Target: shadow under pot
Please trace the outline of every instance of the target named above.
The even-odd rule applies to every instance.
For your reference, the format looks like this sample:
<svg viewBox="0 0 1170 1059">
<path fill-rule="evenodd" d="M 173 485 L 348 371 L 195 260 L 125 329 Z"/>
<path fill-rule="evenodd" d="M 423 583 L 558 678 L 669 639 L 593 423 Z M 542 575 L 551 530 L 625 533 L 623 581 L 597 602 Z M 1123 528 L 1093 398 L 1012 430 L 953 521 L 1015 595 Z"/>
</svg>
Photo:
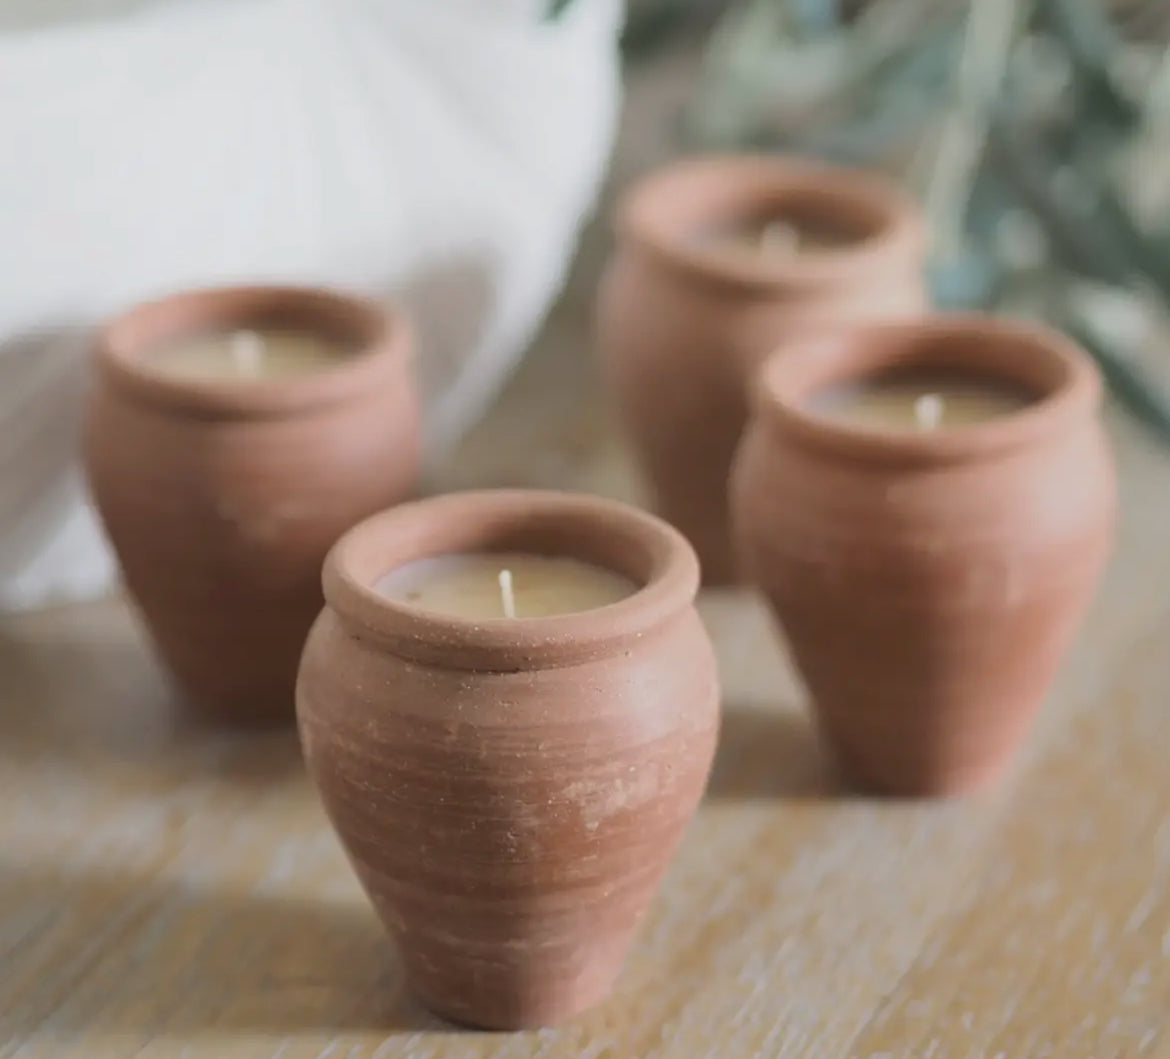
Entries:
<svg viewBox="0 0 1170 1059">
<path fill-rule="evenodd" d="M 1100 383 L 1095 367 L 1071 342 L 1049 329 L 977 316 L 941 316 L 916 324 L 870 325 L 776 354 L 759 374 L 753 420 L 737 458 L 733 484 L 736 531 L 750 576 L 770 601 L 811 695 L 820 727 L 849 776 L 864 786 L 897 795 L 945 794 L 979 788 L 1000 775 L 1026 734 L 1082 621 L 1111 546 L 1115 516 L 1115 473 L 1098 414 Z"/>
<path fill-rule="evenodd" d="M 296 672 L 305 637 L 322 604 L 320 569 L 330 546 L 355 522 L 409 496 L 418 466 L 418 415 L 411 375 L 412 340 L 404 319 L 371 302 L 321 290 L 259 287 L 187 292 L 136 308 L 109 323 L 98 337 L 95 387 L 88 419 L 85 453 L 91 489 L 129 589 L 167 666 L 193 710 L 218 722 L 246 725 L 293 721 Z"/>
<path fill-rule="evenodd" d="M 461 1023 L 502 1030 L 562 1022 L 605 998 L 705 786 L 716 742 L 720 698 L 712 649 L 694 607 L 699 571 L 692 551 L 678 532 L 651 516 L 602 499 L 550 492 L 500 491 L 448 495 L 399 507 L 356 526 L 334 547 L 325 567 L 326 608 L 308 638 L 298 686 L 298 715 L 305 756 L 329 817 L 386 928 L 399 945 L 411 986 L 433 1011 Z"/>
<path fill-rule="evenodd" d="M 881 177 L 790 157 L 704 157 L 677 163 L 639 183 L 621 202 L 617 220 L 618 249 L 603 279 L 598 312 L 599 353 L 609 391 L 650 486 L 657 510 L 686 535 L 698 552 L 705 585 L 733 583 L 739 575 L 730 537 L 727 489 L 732 457 L 748 417 L 748 392 L 754 371 L 769 352 L 796 337 L 855 321 L 918 316 L 926 309 L 923 224 L 915 205 Z"/>
</svg>

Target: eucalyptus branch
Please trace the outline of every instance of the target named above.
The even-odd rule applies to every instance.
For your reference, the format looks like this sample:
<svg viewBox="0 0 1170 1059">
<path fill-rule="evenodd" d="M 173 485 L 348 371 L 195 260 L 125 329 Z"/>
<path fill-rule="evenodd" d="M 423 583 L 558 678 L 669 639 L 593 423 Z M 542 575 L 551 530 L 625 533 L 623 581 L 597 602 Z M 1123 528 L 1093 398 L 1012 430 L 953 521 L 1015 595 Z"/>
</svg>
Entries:
<svg viewBox="0 0 1170 1059">
<path fill-rule="evenodd" d="M 1015 37 L 1026 4 L 1019 0 L 981 0 L 971 3 L 955 81 L 955 98 L 951 113 L 944 122 L 926 191 L 924 207 L 930 227 L 936 238 L 936 252 L 944 259 L 954 258 L 961 249 L 971 193 L 987 139 L 992 110 L 1000 93 Z"/>
</svg>

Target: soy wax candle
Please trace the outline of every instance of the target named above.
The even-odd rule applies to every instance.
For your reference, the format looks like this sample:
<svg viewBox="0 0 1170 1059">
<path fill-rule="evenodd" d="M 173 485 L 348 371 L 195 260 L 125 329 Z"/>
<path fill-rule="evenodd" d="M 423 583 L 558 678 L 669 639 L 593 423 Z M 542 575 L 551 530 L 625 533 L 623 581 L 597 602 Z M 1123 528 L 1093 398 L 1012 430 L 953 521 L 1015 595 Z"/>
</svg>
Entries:
<svg viewBox="0 0 1170 1059">
<path fill-rule="evenodd" d="M 834 388 L 816 396 L 809 404 L 809 411 L 843 424 L 864 429 L 928 431 L 975 425 L 1020 411 L 1032 400 L 1019 386 L 998 384 L 975 376 L 952 373 L 939 375 L 895 375 L 869 381 L 863 384 Z"/>
<path fill-rule="evenodd" d="M 736 461 L 732 486 L 736 534 L 748 574 L 770 602 L 811 696 L 821 730 L 849 777 L 862 786 L 900 795 L 952 794 L 984 786 L 1001 774 L 1022 741 L 1073 640 L 1111 547 L 1116 504 L 1114 467 L 1097 412 L 1101 386 L 1094 363 L 1066 337 L 1044 327 L 971 314 L 851 327 L 776 352 L 757 376 L 753 420 Z M 967 409 L 960 421 L 947 422 L 947 405 Z"/>
<path fill-rule="evenodd" d="M 451 494 L 401 506 L 362 522 L 340 539 L 324 565 L 326 608 L 306 641 L 296 700 L 306 760 L 330 819 L 401 954 L 409 984 L 428 1006 L 457 1021 L 501 1030 L 560 1022 L 601 1001 L 610 991 L 636 930 L 702 793 L 717 741 L 719 697 L 713 652 L 693 604 L 700 577 L 694 552 L 677 531 L 651 515 L 599 498 L 533 490 Z"/>
<path fill-rule="evenodd" d="M 732 460 L 748 417 L 750 381 L 763 357 L 793 339 L 857 321 L 918 316 L 928 307 L 923 275 L 924 225 L 915 205 L 880 176 L 791 157 L 745 156 L 690 157 L 647 177 L 623 197 L 617 220 L 618 249 L 606 272 L 598 301 L 598 345 L 606 384 L 646 480 L 656 510 L 682 531 L 699 553 L 705 584 L 718 585 L 738 581 L 738 565 L 730 534 L 728 484 Z"/>
<path fill-rule="evenodd" d="M 789 264 L 798 256 L 840 251 L 865 240 L 867 232 L 863 226 L 853 227 L 793 209 L 788 212 L 776 212 L 762 217 L 729 223 L 696 233 L 695 238 L 697 248 L 722 254 L 744 255 L 751 264 L 767 268 L 770 264 Z"/>
<path fill-rule="evenodd" d="M 234 724 L 292 722 L 296 667 L 308 628 L 321 607 L 320 568 L 329 547 L 352 523 L 410 494 L 418 463 L 418 409 L 410 373 L 413 343 L 402 314 L 361 298 L 315 289 L 261 287 L 195 291 L 138 307 L 107 324 L 98 337 L 95 387 L 87 426 L 86 461 L 92 492 L 130 593 L 186 703 L 211 719 Z"/>
<path fill-rule="evenodd" d="M 629 597 L 637 588 L 630 579 L 608 569 L 567 557 L 506 553 L 445 556 L 418 561 L 392 573 L 378 583 L 378 589 L 392 599 L 425 609 L 467 618 L 536 618 L 589 610 Z"/>
<path fill-rule="evenodd" d="M 237 329 L 226 332 L 214 332 L 184 337 L 155 351 L 146 363 L 147 368 L 175 377 L 223 381 L 290 378 L 335 368 L 351 350 L 336 338 L 308 330 L 265 330 Z"/>
</svg>

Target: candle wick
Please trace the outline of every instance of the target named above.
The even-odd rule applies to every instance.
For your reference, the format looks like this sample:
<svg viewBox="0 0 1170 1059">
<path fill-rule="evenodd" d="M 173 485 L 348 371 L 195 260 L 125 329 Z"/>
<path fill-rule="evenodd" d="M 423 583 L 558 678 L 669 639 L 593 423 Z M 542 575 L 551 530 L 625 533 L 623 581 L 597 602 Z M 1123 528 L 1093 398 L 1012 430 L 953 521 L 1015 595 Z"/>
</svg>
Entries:
<svg viewBox="0 0 1170 1059">
<path fill-rule="evenodd" d="M 504 569 L 499 572 L 498 579 L 502 601 L 504 616 L 510 619 L 516 619 L 515 599 L 512 572 L 508 569 Z"/>
<path fill-rule="evenodd" d="M 233 363 L 238 372 L 245 375 L 259 375 L 262 367 L 264 352 L 263 338 L 254 331 L 242 330 L 232 334 L 229 341 L 230 351 Z"/>
<path fill-rule="evenodd" d="M 938 394 L 931 393 L 922 395 L 917 398 L 914 405 L 915 418 L 919 429 L 923 431 L 931 431 L 936 429 L 940 426 L 945 410 L 944 398 Z"/>
</svg>

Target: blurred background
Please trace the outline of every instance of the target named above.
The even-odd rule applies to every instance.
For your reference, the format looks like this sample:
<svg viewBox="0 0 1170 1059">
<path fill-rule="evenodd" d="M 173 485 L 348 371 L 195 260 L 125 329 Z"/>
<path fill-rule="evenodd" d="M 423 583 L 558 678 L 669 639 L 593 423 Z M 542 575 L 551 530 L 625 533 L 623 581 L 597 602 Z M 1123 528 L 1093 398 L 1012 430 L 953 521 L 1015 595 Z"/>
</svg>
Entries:
<svg viewBox="0 0 1170 1059">
<path fill-rule="evenodd" d="M 1170 441 L 1170 315 L 1170 181 L 1170 7 L 1150 0 L 789 0 L 631 0 L 620 40 L 625 106 L 601 207 L 583 237 L 573 278 L 505 401 L 515 403 L 505 422 L 531 420 L 534 397 L 550 403 L 547 420 L 515 441 L 520 450 L 559 432 L 564 440 L 531 484 L 551 485 L 573 454 L 594 454 L 579 471 L 588 487 L 625 496 L 636 486 L 623 480 L 624 463 L 611 440 L 611 459 L 596 460 L 613 433 L 596 415 L 582 414 L 580 395 L 594 387 L 587 337 L 596 281 L 610 246 L 609 211 L 616 192 L 671 157 L 687 152 L 783 152 L 813 156 L 890 173 L 920 201 L 931 224 L 930 284 L 936 304 L 1044 318 L 1075 336 L 1099 361 L 1119 406 L 1161 442 Z M 475 468 L 457 481 L 477 481 L 484 458 L 498 474 L 517 465 L 516 452 L 494 434 L 488 447 L 477 437 L 462 452 Z M 568 375 L 564 407 L 556 407 L 552 378 Z M 565 0 L 550 7 L 557 18 L 590 0 Z"/>
<path fill-rule="evenodd" d="M 1170 7 L 1147 0 L 983 0 L 979 4 L 942 0 L 767 0 L 726 3 L 679 0 L 634 0 L 624 39 L 627 66 L 635 78 L 691 29 L 702 35 L 693 87 L 673 126 L 688 148 L 793 151 L 889 171 L 914 192 L 926 210 L 933 234 L 931 276 L 935 301 L 946 307 L 977 307 L 1045 317 L 1078 337 L 1099 358 L 1121 399 L 1163 434 L 1170 428 L 1170 390 L 1164 360 L 1170 276 L 1170 186 L 1163 176 L 1170 150 Z"/>
<path fill-rule="evenodd" d="M 1072 333 L 1099 359 L 1119 404 L 1160 439 L 1170 439 L 1170 316 L 1170 9 L 1159 0 L 597 0 L 52 0 L 6 0 L 0 6 L 0 138 L 9 160 L 0 170 L 0 446 L 12 454 L 0 471 L 0 609 L 21 609 L 105 592 L 114 572 L 87 503 L 76 460 L 90 328 L 137 301 L 185 287 L 259 280 L 335 284 L 406 302 L 419 328 L 427 458 L 437 488 L 486 481 L 581 487 L 629 495 L 598 391 L 591 352 L 591 316 L 614 194 L 637 176 L 686 151 L 764 151 L 809 154 L 891 173 L 921 201 L 931 226 L 930 285 L 938 304 L 1041 317 Z M 497 416 L 482 418 L 510 380 Z"/>
</svg>

